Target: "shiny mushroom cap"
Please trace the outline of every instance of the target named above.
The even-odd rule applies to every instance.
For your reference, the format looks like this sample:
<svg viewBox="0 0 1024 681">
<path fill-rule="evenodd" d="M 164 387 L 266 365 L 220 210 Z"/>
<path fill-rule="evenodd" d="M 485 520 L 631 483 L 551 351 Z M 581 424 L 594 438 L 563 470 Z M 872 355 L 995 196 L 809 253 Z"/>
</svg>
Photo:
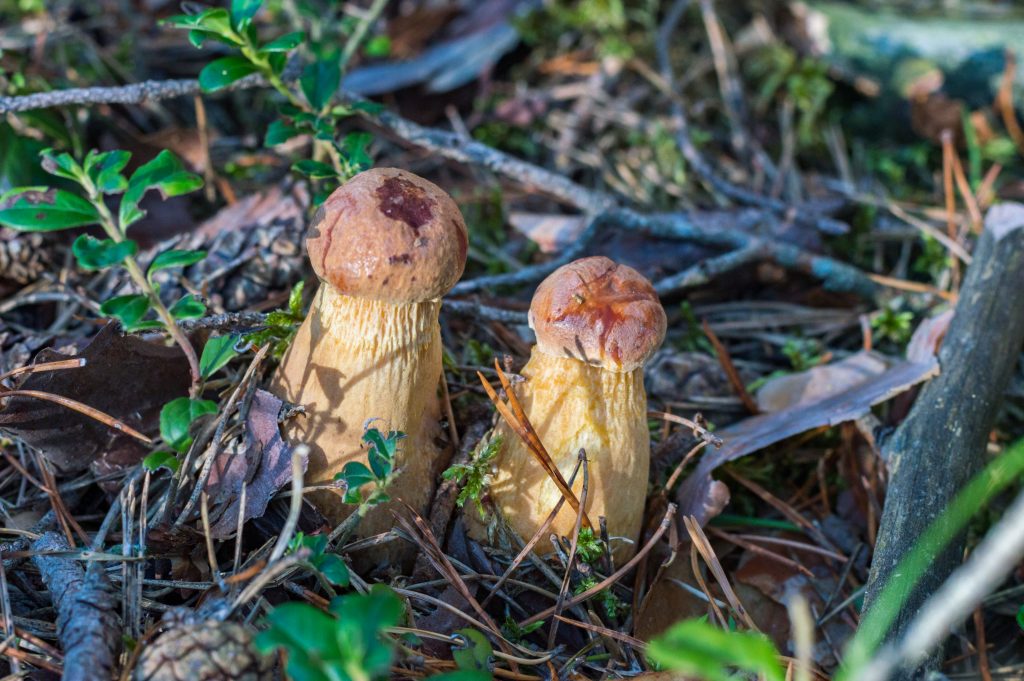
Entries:
<svg viewBox="0 0 1024 681">
<path fill-rule="evenodd" d="M 580 259 L 559 268 L 545 279 L 534 294 L 529 314 L 529 323 L 536 333 L 538 349 L 549 355 L 573 358 L 612 371 L 627 372 L 643 366 L 664 340 L 667 322 L 665 312 L 650 282 L 642 275 L 628 266 L 620 265 L 605 257 L 598 256 Z"/>
<path fill-rule="evenodd" d="M 431 182 L 404 170 L 389 168 L 375 168 L 356 175 L 327 198 L 314 217 L 305 240 L 310 261 L 319 277 L 346 295 L 395 303 L 415 303 L 440 298 L 458 281 L 464 270 L 468 247 L 467 229 L 459 208 L 447 193 Z"/>
</svg>

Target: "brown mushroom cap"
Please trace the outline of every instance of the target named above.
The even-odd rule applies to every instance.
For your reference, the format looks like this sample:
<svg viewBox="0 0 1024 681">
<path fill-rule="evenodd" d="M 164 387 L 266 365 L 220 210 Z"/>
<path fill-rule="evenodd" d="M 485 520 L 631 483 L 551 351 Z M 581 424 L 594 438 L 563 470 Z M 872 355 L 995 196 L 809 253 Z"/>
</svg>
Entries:
<svg viewBox="0 0 1024 681">
<path fill-rule="evenodd" d="M 468 246 L 467 229 L 459 208 L 447 193 L 431 182 L 404 170 L 389 168 L 376 168 L 358 174 L 330 195 L 315 215 L 308 232 L 306 244 L 310 260 L 318 276 L 347 295 L 396 303 L 420 302 L 440 298 L 458 281 L 464 270 Z"/>
<path fill-rule="evenodd" d="M 574 358 L 612 371 L 627 372 L 642 366 L 660 346 L 665 336 L 667 322 L 664 310 L 650 282 L 633 268 L 618 264 L 603 256 L 580 259 L 559 268 L 545 279 L 536 290 L 530 307 L 529 322 L 537 337 L 537 347 L 548 355 Z"/>
</svg>

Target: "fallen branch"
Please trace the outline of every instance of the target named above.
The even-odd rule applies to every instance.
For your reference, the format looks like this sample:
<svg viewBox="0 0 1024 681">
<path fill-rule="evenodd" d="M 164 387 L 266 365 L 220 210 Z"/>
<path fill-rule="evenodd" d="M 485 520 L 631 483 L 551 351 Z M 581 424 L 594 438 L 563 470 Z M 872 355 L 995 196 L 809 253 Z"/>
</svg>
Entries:
<svg viewBox="0 0 1024 681">
<path fill-rule="evenodd" d="M 1011 301 L 1016 292 L 1024 289 L 1024 204 L 1003 204 L 990 210 L 960 293 L 955 315 L 938 356 L 942 373 L 923 388 L 911 412 L 884 448 L 889 461 L 890 480 L 865 599 L 865 619 L 879 603 L 879 596 L 889 581 L 902 579 L 896 568 L 925 531 L 983 464 L 987 442 L 1024 339 L 1024 307 Z M 930 560 L 929 569 L 918 582 L 902 585 L 902 606 L 884 640 L 891 642 L 902 638 L 925 600 L 936 591 L 961 561 L 964 543 L 962 534 Z M 932 651 L 922 665 L 924 669 L 936 668 L 940 660 L 940 651 Z M 904 670 L 894 678 L 919 678 L 914 670 Z"/>
<path fill-rule="evenodd" d="M 653 235 L 744 252 L 731 258 L 723 257 L 714 264 L 716 275 L 749 262 L 752 248 L 784 267 L 805 272 L 819 279 L 830 290 L 855 293 L 871 300 L 879 287 L 864 272 L 824 256 L 813 254 L 794 246 L 734 229 L 700 227 L 685 214 L 646 215 L 620 207 L 615 197 L 583 187 L 563 175 L 516 158 L 476 141 L 447 131 L 421 126 L 386 109 L 376 114 L 360 113 L 369 124 L 391 134 L 402 141 L 450 160 L 482 167 L 579 209 L 593 220 L 588 229 L 562 256 L 548 263 L 509 274 L 463 281 L 451 291 L 456 296 L 493 286 L 521 284 L 540 280 L 560 265 L 579 256 L 602 227 L 610 225 L 645 232 Z M 0 113 L 17 112 L 57 106 L 109 103 L 139 103 L 200 93 L 197 80 L 173 80 L 169 81 L 149 81 L 129 86 L 84 88 L 0 98 Z M 833 233 L 845 231 L 845 226 L 830 218 L 799 210 L 776 199 L 771 199 L 730 184 L 717 176 L 688 139 L 685 116 L 680 119 L 679 144 L 687 160 L 708 183 L 725 196 L 781 216 L 814 224 L 822 231 Z M 235 90 L 267 86 L 263 79 L 254 74 L 233 84 Z M 340 97 L 352 102 L 366 101 L 359 96 L 341 89 Z M 666 41 L 673 25 L 670 17 L 660 41 Z M 679 291 L 681 284 L 675 281 L 669 288 Z M 502 322 L 515 319 L 495 317 Z"/>
<path fill-rule="evenodd" d="M 87 571 L 82 569 L 74 559 L 37 554 L 32 559 L 49 591 L 57 616 L 58 637 L 64 652 L 64 660 L 62 681 L 90 681 L 113 678 L 120 640 L 120 619 L 117 613 L 118 606 L 101 562 L 91 562 Z M 54 552 L 67 551 L 71 549 L 63 536 L 55 532 L 47 532 L 32 544 L 33 552 Z"/>
</svg>

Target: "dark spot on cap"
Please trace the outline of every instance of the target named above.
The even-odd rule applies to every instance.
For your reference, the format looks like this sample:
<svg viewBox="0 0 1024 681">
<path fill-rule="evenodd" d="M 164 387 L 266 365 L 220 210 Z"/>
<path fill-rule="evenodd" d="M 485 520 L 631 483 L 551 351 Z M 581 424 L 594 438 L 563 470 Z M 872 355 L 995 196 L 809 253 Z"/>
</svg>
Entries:
<svg viewBox="0 0 1024 681">
<path fill-rule="evenodd" d="M 389 264 L 394 264 L 398 263 L 405 264 L 410 264 L 412 260 L 412 256 L 408 253 L 404 253 L 402 254 L 389 256 L 388 260 Z"/>
<path fill-rule="evenodd" d="M 376 191 L 379 209 L 386 217 L 404 222 L 416 232 L 433 217 L 433 209 L 434 201 L 426 196 L 424 191 L 409 181 L 401 177 L 388 177 Z"/>
</svg>

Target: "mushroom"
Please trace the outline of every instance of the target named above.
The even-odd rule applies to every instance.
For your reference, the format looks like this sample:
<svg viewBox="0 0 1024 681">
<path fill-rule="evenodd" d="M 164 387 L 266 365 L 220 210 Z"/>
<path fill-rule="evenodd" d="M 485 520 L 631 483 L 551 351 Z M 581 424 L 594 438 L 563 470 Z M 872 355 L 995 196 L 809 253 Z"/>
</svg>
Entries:
<svg viewBox="0 0 1024 681">
<path fill-rule="evenodd" d="M 585 511 L 592 521 L 604 515 L 610 537 L 626 538 L 632 542 L 614 542 L 613 554 L 618 562 L 632 557 L 640 534 L 648 481 L 650 445 L 642 367 L 662 343 L 666 329 L 666 315 L 650 282 L 635 270 L 604 257 L 587 257 L 560 267 L 540 284 L 532 300 L 528 320 L 538 340 L 521 375 L 526 379 L 516 393 L 526 415 L 562 476 L 568 480 L 581 448 L 585 450 L 590 476 Z M 504 439 L 489 494 L 509 526 L 526 540 L 533 536 L 562 496 L 560 490 L 520 439 L 503 422 L 497 429 Z M 550 528 L 560 536 L 571 536 L 577 514 L 565 503 Z M 578 476 L 572 490 L 580 497 L 583 476 Z M 550 550 L 551 544 L 544 536 L 539 547 Z"/>
<path fill-rule="evenodd" d="M 328 197 L 313 218 L 305 243 L 310 261 L 322 283 L 306 318 L 276 372 L 271 388 L 283 399 L 305 408 L 306 416 L 293 419 L 284 427 L 289 440 L 309 445 L 308 484 L 329 483 L 347 462 L 367 458 L 361 442 L 366 422 L 379 418 L 382 429 L 405 432 L 394 466 L 402 471 L 387 493 L 423 513 L 431 498 L 436 478 L 445 462 L 438 387 L 442 374 L 442 344 L 438 319 L 442 297 L 461 278 L 467 255 L 467 228 L 457 205 L 440 187 L 402 169 L 376 168 L 356 175 Z M 340 496 L 329 491 L 313 493 L 312 499 L 331 522 L 338 523 L 355 509 L 342 503 Z M 361 522 L 359 533 L 365 536 L 387 531 L 394 524 L 386 505 L 372 509 Z"/>
</svg>

